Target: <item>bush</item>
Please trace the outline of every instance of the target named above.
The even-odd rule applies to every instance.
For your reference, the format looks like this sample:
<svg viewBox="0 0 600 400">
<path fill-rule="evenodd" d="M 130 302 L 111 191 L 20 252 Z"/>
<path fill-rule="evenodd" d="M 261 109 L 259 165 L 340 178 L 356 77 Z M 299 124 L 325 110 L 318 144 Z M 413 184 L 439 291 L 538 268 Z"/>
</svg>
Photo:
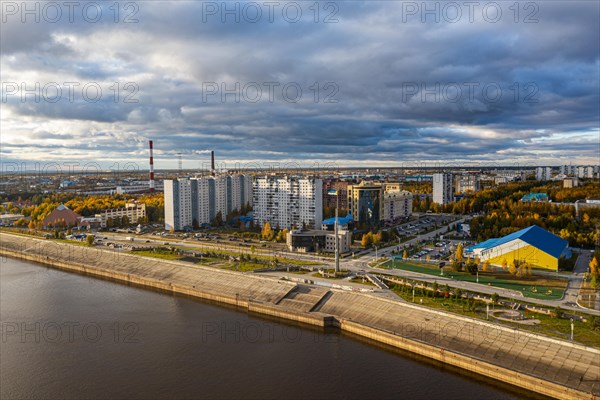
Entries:
<svg viewBox="0 0 600 400">
<path fill-rule="evenodd" d="M 564 312 L 560 307 L 556 307 L 554 310 L 554 317 L 559 319 L 563 317 L 564 313 Z"/>
<path fill-rule="evenodd" d="M 466 266 L 467 271 L 472 275 L 474 275 L 477 273 L 478 269 L 478 265 L 474 262 L 470 261 L 472 262 L 468 262 Z"/>
</svg>

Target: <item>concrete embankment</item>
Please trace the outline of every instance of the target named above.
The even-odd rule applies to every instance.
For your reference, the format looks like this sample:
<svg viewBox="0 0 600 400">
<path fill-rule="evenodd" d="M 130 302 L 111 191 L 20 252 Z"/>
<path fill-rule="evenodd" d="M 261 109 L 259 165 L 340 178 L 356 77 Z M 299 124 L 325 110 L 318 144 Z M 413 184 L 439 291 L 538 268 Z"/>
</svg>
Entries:
<svg viewBox="0 0 600 400">
<path fill-rule="evenodd" d="M 340 291 L 282 281 L 253 274 L 244 274 L 185 263 L 136 256 L 104 250 L 4 234 L 0 234 L 0 254 L 45 264 L 57 268 L 191 296 L 215 302 L 237 306 L 249 312 L 320 327 L 332 326 L 344 331 L 402 349 L 551 397 L 566 399 L 589 399 L 600 394 L 600 349 L 502 327 L 482 321 L 432 310 L 366 294 Z"/>
</svg>

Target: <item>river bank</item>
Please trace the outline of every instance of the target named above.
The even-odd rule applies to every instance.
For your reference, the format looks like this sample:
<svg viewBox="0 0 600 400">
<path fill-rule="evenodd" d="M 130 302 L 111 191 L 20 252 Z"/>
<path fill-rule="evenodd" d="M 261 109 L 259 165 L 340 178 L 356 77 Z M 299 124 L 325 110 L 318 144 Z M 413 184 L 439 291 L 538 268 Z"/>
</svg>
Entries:
<svg viewBox="0 0 600 400">
<path fill-rule="evenodd" d="M 598 386 L 600 379 L 600 350 L 564 341 L 502 327 L 488 323 L 365 294 L 331 290 L 257 276 L 168 261 L 152 259 L 104 250 L 2 234 L 0 236 L 0 254 L 45 264 L 55 268 L 121 281 L 236 306 L 249 312 L 324 327 L 332 327 L 488 377 L 548 396 L 567 399 L 591 398 L 600 394 Z"/>
</svg>

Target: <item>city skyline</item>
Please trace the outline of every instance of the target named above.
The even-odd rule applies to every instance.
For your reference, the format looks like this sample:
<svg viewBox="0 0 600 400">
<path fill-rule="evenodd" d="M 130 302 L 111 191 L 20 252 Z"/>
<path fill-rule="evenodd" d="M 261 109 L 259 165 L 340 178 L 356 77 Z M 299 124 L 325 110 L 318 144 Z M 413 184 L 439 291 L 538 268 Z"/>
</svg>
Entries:
<svg viewBox="0 0 600 400">
<path fill-rule="evenodd" d="M 2 126 L 1 154 L 3 162 L 85 162 L 93 159 L 105 167 L 123 159 L 146 167 L 147 140 L 154 140 L 157 169 L 176 169 L 178 152 L 182 154 L 185 169 L 192 169 L 213 150 L 230 163 L 274 162 L 383 168 L 406 162 L 517 165 L 597 164 L 599 151 L 598 36 L 597 2 L 560 2 L 530 3 L 534 8 L 515 8 L 501 2 L 499 11 L 482 6 L 457 10 L 431 2 L 431 12 L 414 2 L 320 3 L 317 11 L 313 4 L 289 2 L 271 11 L 259 2 L 232 3 L 230 11 L 213 2 L 168 4 L 149 2 L 120 4 L 119 14 L 107 4 L 99 6 L 101 18 L 76 8 L 71 22 L 65 9 L 59 18 L 44 6 L 28 15 L 17 2 L 16 9 L 3 5 L 1 72 L 2 104 L 0 115 Z"/>
</svg>

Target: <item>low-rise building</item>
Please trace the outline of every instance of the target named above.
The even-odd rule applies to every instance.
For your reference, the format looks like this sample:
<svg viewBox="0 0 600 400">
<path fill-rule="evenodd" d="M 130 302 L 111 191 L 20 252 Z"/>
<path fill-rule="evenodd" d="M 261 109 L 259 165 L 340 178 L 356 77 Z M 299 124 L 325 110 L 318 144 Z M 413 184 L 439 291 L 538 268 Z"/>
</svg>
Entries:
<svg viewBox="0 0 600 400">
<path fill-rule="evenodd" d="M 522 202 L 548 202 L 549 200 L 548 195 L 545 193 L 531 193 L 524 195 L 521 199 Z"/>
<path fill-rule="evenodd" d="M 336 237 L 335 232 L 323 230 L 292 230 L 287 235 L 286 242 L 290 251 L 305 252 L 322 252 L 335 253 L 335 245 Z M 340 254 L 349 252 L 350 250 L 352 237 L 350 232 L 345 230 L 339 230 L 337 235 L 338 239 L 338 247 Z"/>
<path fill-rule="evenodd" d="M 577 177 L 569 177 L 564 179 L 563 180 L 563 187 L 566 188 L 571 188 L 576 187 L 579 185 L 579 181 Z"/>
<path fill-rule="evenodd" d="M 22 218 L 24 218 L 24 214 L 0 214 L 0 226 L 11 226 L 17 221 Z"/>
<path fill-rule="evenodd" d="M 146 205 L 133 200 L 128 202 L 124 208 L 112 209 L 105 210 L 100 213 L 95 215 L 95 217 L 100 219 L 100 226 L 103 228 L 107 227 L 107 220 L 112 219 L 127 217 L 129 223 L 135 224 L 142 219 L 146 217 Z"/>
<path fill-rule="evenodd" d="M 525 262 L 537 268 L 547 269 L 557 271 L 559 258 L 568 254 L 568 242 L 558 236 L 551 233 L 535 225 L 529 227 L 500 238 L 489 239 L 476 245 L 468 247 L 464 250 L 466 255 L 480 258 L 481 261 L 487 261 L 493 265 L 500 266 L 504 264 L 511 265 L 514 261 L 521 262 Z"/>
</svg>

